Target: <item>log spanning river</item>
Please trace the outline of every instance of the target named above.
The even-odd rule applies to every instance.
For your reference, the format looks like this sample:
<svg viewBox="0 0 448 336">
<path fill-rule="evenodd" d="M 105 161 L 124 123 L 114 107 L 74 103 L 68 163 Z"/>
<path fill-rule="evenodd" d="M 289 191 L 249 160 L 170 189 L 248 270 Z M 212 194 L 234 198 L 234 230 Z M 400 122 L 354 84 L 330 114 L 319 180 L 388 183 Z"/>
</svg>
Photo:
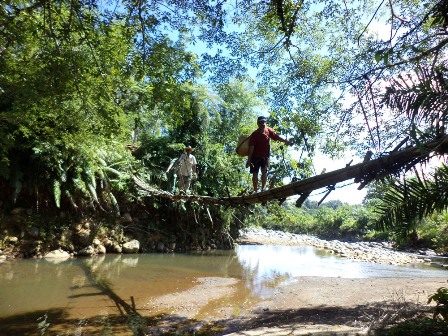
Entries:
<svg viewBox="0 0 448 336">
<path fill-rule="evenodd" d="M 199 320 L 211 315 L 216 316 L 225 311 L 231 315 L 239 313 L 248 303 L 267 298 L 272 294 L 276 286 L 307 276 L 351 278 L 367 278 L 388 277 L 419 278 L 446 277 L 448 273 L 446 269 L 432 267 L 422 264 L 399 266 L 365 262 L 341 258 L 312 246 L 286 246 L 242 245 L 231 251 L 216 251 L 204 253 L 170 254 L 108 255 L 64 260 L 22 260 L 6 261 L 0 264 L 0 335 L 44 335 L 46 330 L 48 335 L 82 334 L 87 331 L 97 334 L 109 325 L 111 333 L 115 335 L 131 335 L 128 324 L 119 321 L 119 317 L 133 313 L 139 316 L 164 316 L 174 314 Z M 196 303 L 201 302 L 200 309 L 194 308 Z"/>
</svg>

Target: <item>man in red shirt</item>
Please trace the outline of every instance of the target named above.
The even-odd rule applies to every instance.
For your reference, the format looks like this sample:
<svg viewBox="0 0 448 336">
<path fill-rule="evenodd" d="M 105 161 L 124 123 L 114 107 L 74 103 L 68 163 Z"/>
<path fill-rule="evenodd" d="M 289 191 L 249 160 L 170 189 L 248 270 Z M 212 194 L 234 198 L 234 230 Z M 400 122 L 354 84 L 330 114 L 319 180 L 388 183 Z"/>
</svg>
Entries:
<svg viewBox="0 0 448 336">
<path fill-rule="evenodd" d="M 267 171 L 269 167 L 270 145 L 270 139 L 282 142 L 289 146 L 293 143 L 279 136 L 273 129 L 266 126 L 267 119 L 261 115 L 257 120 L 258 129 L 251 134 L 249 140 L 249 146 L 248 159 L 245 167 L 250 167 L 250 171 L 253 175 L 252 179 L 254 191 L 256 192 L 258 188 L 258 174 L 261 167 L 261 174 L 262 192 L 265 188 L 267 179 Z"/>
</svg>

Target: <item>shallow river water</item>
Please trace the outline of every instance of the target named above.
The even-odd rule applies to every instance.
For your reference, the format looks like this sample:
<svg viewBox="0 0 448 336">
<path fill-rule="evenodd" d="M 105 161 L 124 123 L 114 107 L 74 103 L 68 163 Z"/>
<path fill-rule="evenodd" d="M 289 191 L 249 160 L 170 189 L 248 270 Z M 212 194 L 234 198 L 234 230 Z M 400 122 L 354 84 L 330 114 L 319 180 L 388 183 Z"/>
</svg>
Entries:
<svg viewBox="0 0 448 336">
<path fill-rule="evenodd" d="M 312 247 L 288 246 L 241 245 L 233 251 L 216 251 L 204 253 L 170 254 L 109 255 L 87 258 L 70 259 L 65 261 L 49 260 L 26 260 L 10 261 L 0 264 L 0 335 L 12 335 L 12 329 L 19 335 L 38 335 L 38 322 L 52 321 L 53 325 L 60 323 L 61 328 L 67 328 L 68 321 L 79 324 L 93 316 L 105 316 L 116 310 L 123 309 L 126 305 L 120 306 L 121 299 L 138 310 L 141 315 L 148 315 L 163 312 L 163 307 L 154 308 L 151 303 L 159 297 L 190 290 L 198 284 L 198 278 L 227 278 L 238 279 L 230 285 L 235 286 L 235 291 L 228 303 L 237 306 L 249 300 L 268 298 L 278 284 L 293 281 L 296 277 L 307 276 L 358 278 L 381 277 L 410 277 L 415 278 L 444 277 L 448 274 L 447 270 L 423 265 L 403 266 L 394 266 L 361 262 L 340 258 Z M 206 314 L 226 302 L 207 305 L 201 313 Z M 60 329 L 58 335 L 65 334 Z"/>
</svg>

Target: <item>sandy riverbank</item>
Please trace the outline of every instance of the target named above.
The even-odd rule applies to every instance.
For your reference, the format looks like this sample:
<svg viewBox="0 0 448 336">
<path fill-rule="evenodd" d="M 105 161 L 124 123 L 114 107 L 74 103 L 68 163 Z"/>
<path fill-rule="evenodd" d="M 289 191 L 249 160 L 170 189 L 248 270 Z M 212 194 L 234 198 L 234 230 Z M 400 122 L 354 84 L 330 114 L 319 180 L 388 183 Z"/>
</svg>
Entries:
<svg viewBox="0 0 448 336">
<path fill-rule="evenodd" d="M 426 305 L 429 295 L 434 293 L 438 288 L 447 286 L 448 272 L 446 278 L 371 278 L 357 279 L 318 277 L 301 277 L 291 283 L 275 286 L 274 292 L 269 298 L 256 302 L 246 302 L 245 307 L 235 313 L 235 307 L 223 305 L 220 310 L 221 316 L 200 316 L 201 308 L 211 300 L 217 305 L 230 296 L 237 280 L 213 278 L 213 282 L 203 278 L 197 289 L 193 288 L 189 293 L 183 293 L 182 300 L 189 303 L 188 313 L 183 306 L 177 310 L 173 308 L 175 313 L 193 320 L 198 317 L 199 322 L 195 323 L 193 329 L 197 331 L 216 330 L 215 335 L 245 336 L 254 335 L 365 335 L 372 328 L 401 316 L 417 311 L 424 312 L 429 310 L 430 306 Z M 287 235 L 258 232 L 257 234 L 244 234 L 238 244 L 302 245 L 303 241 Z M 170 297 L 164 303 L 177 301 Z M 197 292 L 202 293 L 198 301 Z M 152 335 L 158 334 L 154 329 Z"/>
</svg>

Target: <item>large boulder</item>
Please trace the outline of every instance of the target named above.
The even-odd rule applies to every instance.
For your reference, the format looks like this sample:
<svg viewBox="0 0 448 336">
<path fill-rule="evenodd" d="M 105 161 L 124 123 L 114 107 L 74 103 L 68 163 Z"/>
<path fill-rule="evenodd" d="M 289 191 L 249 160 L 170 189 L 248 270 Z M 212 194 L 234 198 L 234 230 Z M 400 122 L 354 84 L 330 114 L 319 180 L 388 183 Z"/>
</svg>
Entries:
<svg viewBox="0 0 448 336">
<path fill-rule="evenodd" d="M 47 253 L 44 257 L 44 258 L 49 259 L 66 259 L 70 258 L 70 254 L 67 252 L 60 249 L 56 250 L 54 250 Z"/>
<path fill-rule="evenodd" d="M 91 256 L 95 254 L 95 250 L 93 246 L 91 245 L 88 246 L 78 251 L 78 255 L 83 256 Z"/>
<path fill-rule="evenodd" d="M 124 253 L 138 253 L 140 248 L 140 244 L 138 240 L 132 240 L 128 242 L 123 244 L 122 249 Z"/>
</svg>

